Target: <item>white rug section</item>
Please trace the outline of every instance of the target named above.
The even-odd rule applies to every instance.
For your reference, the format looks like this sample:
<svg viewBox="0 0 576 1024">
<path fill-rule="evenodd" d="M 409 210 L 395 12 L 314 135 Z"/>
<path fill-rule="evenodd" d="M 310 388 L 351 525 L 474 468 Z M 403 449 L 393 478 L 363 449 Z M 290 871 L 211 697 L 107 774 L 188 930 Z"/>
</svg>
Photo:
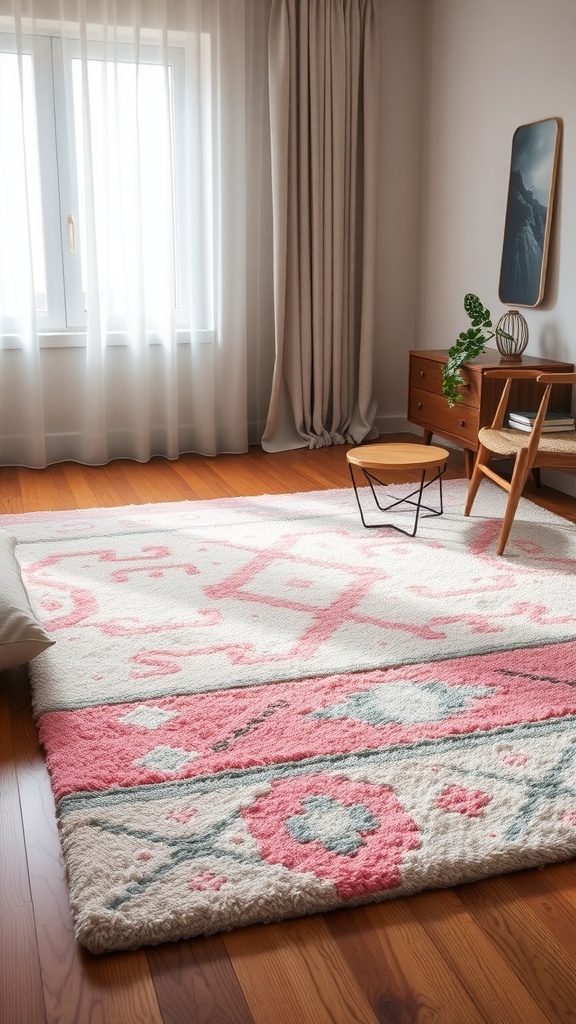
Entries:
<svg viewBox="0 0 576 1024">
<path fill-rule="evenodd" d="M 31 663 L 37 712 L 192 692 L 482 653 L 576 638 L 576 531 L 573 525 L 523 499 L 504 558 L 494 555 L 506 496 L 489 482 L 482 484 L 471 519 L 462 517 L 466 481 L 449 481 L 444 485 L 445 511 L 442 517 L 422 519 L 415 539 L 390 529 L 364 530 L 351 489 L 207 501 L 198 501 L 3 517 L 3 527 L 16 535 L 24 578 L 41 620 L 57 644 Z M 409 527 L 413 516 L 395 513 L 394 521 Z M 392 489 L 405 494 L 406 485 Z"/>
</svg>

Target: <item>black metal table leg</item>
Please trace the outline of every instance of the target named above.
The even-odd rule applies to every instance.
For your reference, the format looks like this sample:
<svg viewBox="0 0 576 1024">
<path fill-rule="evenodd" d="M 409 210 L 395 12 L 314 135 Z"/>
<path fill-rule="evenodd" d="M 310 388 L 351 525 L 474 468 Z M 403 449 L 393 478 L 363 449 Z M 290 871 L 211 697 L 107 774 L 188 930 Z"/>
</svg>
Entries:
<svg viewBox="0 0 576 1024">
<path fill-rule="evenodd" d="M 443 514 L 442 476 L 446 468 L 446 464 L 438 468 L 436 474 L 426 483 L 426 469 L 422 470 L 419 486 L 404 497 L 394 499 L 390 504 L 384 506 L 379 502 L 374 484 L 383 487 L 388 486 L 374 474 L 365 469 L 361 470 L 370 488 L 376 506 L 380 512 L 387 512 L 396 507 L 403 504 L 413 505 L 416 510 L 414 524 L 411 532 L 390 522 L 367 523 L 359 494 L 359 489 L 353 471 L 353 465 L 349 461 L 349 470 L 363 526 L 368 529 L 389 527 L 408 536 L 412 537 L 416 535 L 418 524 L 420 518 L 428 518 Z M 422 496 L 425 489 L 437 481 L 439 485 L 439 508 L 433 508 L 422 504 Z M 416 494 L 417 500 L 412 500 Z"/>
</svg>

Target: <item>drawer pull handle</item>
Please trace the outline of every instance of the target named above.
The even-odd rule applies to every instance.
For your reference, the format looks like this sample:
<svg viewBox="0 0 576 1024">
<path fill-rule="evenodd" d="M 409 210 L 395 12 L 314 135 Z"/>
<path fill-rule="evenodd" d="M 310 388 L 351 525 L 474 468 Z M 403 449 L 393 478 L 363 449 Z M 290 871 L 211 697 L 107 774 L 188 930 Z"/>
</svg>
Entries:
<svg viewBox="0 0 576 1024">
<path fill-rule="evenodd" d="M 425 371 L 421 371 L 423 370 L 419 371 L 419 375 L 422 379 L 423 378 L 426 376 Z"/>
<path fill-rule="evenodd" d="M 422 401 L 417 403 L 419 409 L 422 409 L 423 405 Z"/>
<path fill-rule="evenodd" d="M 465 420 L 461 419 L 459 422 L 459 425 L 462 427 L 464 427 L 466 424 Z"/>
</svg>

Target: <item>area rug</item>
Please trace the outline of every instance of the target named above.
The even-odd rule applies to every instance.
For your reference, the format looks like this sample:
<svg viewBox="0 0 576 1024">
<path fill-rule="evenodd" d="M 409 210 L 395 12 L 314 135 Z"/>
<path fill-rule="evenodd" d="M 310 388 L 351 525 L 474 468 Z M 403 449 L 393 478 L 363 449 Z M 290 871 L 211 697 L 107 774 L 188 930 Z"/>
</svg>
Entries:
<svg viewBox="0 0 576 1024">
<path fill-rule="evenodd" d="M 574 526 L 522 500 L 504 559 L 495 555 L 505 496 L 488 482 L 482 486 L 472 518 L 463 519 L 464 482 L 445 484 L 445 514 L 422 522 L 414 540 L 388 529 L 365 531 L 350 490 L 3 517 L 3 528 L 15 533 L 25 581 L 43 623 L 57 643 L 30 664 L 35 711 L 52 781 L 78 939 L 93 952 L 123 949 L 398 896 L 572 857 L 576 851 L 576 531 Z"/>
</svg>

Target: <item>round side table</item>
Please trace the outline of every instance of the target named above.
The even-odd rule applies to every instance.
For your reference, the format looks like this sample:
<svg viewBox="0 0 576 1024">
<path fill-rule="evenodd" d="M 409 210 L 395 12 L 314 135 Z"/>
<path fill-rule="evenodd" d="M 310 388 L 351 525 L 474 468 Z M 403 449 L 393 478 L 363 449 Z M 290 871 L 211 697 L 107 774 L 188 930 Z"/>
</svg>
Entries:
<svg viewBox="0 0 576 1024">
<path fill-rule="evenodd" d="M 352 448 L 346 453 L 351 478 L 363 526 L 367 528 L 390 527 L 412 537 L 416 534 L 419 518 L 441 515 L 443 511 L 442 494 L 442 477 L 450 453 L 443 448 L 416 443 L 383 443 Z M 408 530 L 388 521 L 367 522 L 365 516 L 355 475 L 359 470 L 368 485 L 377 510 L 383 514 L 404 504 L 415 507 L 415 517 L 412 531 Z M 412 491 L 402 498 L 394 498 L 390 504 L 382 505 L 375 487 L 387 486 L 377 475 L 400 479 L 403 471 L 421 470 L 420 484 Z M 436 509 L 421 503 L 424 490 L 438 481 L 439 504 Z"/>
</svg>

